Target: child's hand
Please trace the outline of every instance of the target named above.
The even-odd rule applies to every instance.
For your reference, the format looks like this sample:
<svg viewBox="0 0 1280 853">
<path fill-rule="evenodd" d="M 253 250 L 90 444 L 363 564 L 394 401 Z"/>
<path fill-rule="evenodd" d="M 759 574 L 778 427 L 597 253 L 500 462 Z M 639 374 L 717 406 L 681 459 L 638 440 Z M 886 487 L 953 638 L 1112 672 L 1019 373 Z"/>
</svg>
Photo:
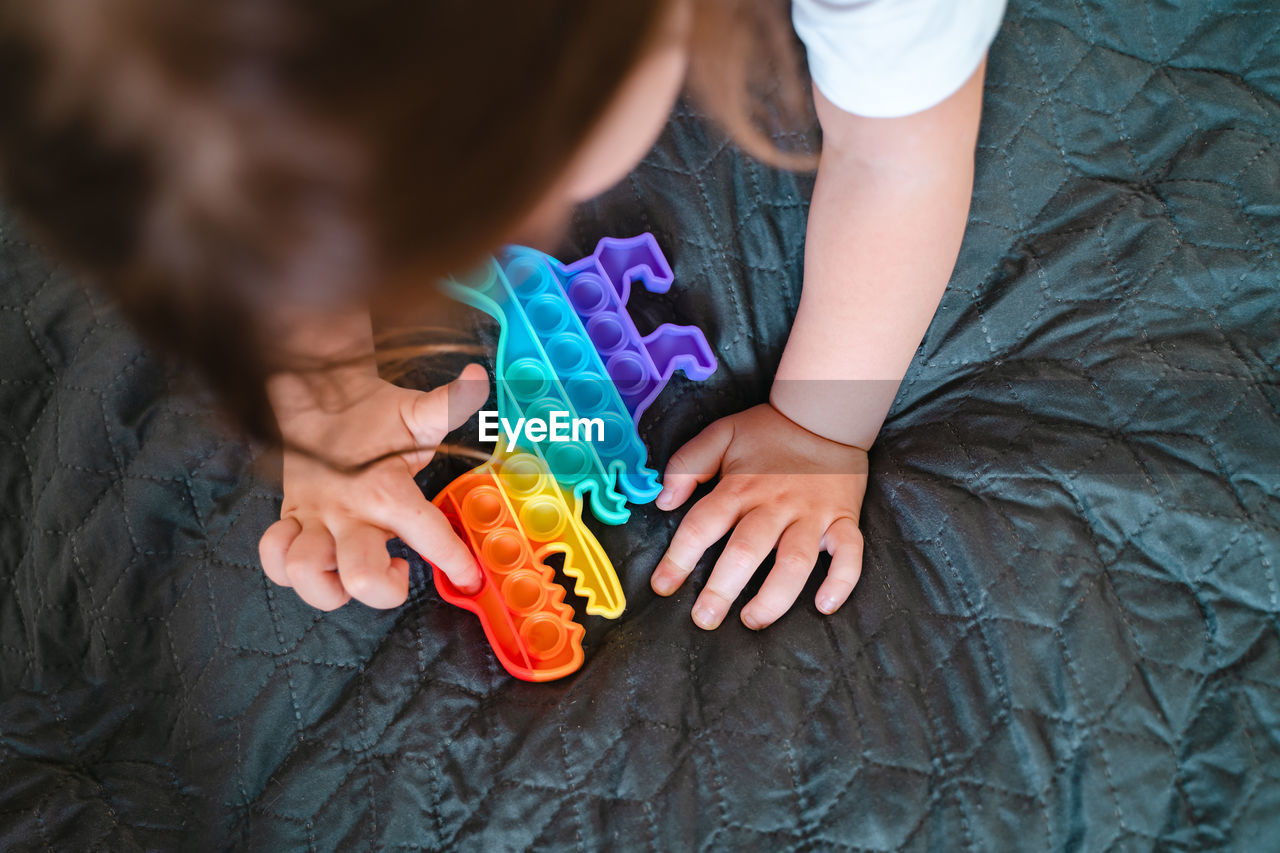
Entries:
<svg viewBox="0 0 1280 853">
<path fill-rule="evenodd" d="M 795 424 L 767 403 L 713 423 L 671 457 L 665 473 L 663 490 L 656 500 L 658 508 L 670 510 L 683 504 L 698 485 L 720 473 L 720 483 L 687 512 L 650 581 L 655 592 L 668 596 L 678 588 L 707 549 L 734 527 L 733 533 L 692 610 L 693 621 L 705 630 L 718 627 L 736 598 L 770 552 L 777 548 L 777 562 L 756 596 L 741 610 L 741 621 L 752 630 L 769 626 L 792 606 L 814 568 L 820 549 L 832 554 L 831 567 L 815 598 L 819 611 L 832 614 L 848 597 L 860 577 L 863 541 L 857 524 L 867 484 L 867 455 L 864 450 L 825 439 Z"/>
<path fill-rule="evenodd" d="M 353 475 L 343 473 L 296 452 L 284 452 L 282 517 L 261 538 L 259 550 L 265 574 L 279 585 L 293 588 L 305 602 L 323 610 L 333 610 L 353 598 L 375 608 L 392 608 L 407 600 L 409 567 L 404 559 L 391 559 L 385 544 L 396 535 L 442 570 L 458 588 L 470 593 L 481 583 L 478 566 L 441 511 L 424 498 L 412 477 L 432 458 L 432 451 L 425 450 L 386 459 Z M 398 387 L 371 376 L 344 391 L 359 402 L 333 413 L 313 407 L 281 422 L 282 431 L 295 443 L 352 464 L 415 445 L 433 447 L 483 405 L 487 395 L 487 377 L 482 368 L 470 364 L 454 382 L 426 393 Z"/>
</svg>

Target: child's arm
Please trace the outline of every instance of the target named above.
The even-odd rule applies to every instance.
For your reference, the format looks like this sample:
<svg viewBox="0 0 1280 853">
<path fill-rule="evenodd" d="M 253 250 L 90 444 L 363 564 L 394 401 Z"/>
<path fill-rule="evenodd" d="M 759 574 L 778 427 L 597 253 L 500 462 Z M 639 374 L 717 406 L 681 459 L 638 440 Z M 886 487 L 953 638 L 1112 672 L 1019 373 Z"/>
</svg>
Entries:
<svg viewBox="0 0 1280 853">
<path fill-rule="evenodd" d="M 664 595 L 676 590 L 705 551 L 731 529 L 735 530 L 694 606 L 694 620 L 703 628 L 715 628 L 769 552 L 777 547 L 777 562 L 757 596 L 742 609 L 742 621 L 753 629 L 767 626 L 790 608 L 808 580 L 820 549 L 832 553 L 831 571 L 817 593 L 818 609 L 830 613 L 846 600 L 861 572 L 862 540 L 857 523 L 866 486 L 866 453 L 880 428 L 907 367 L 937 307 L 957 257 L 970 201 L 985 62 L 954 95 L 928 110 L 901 118 L 872 119 L 855 116 L 830 104 L 815 87 L 815 100 L 825 139 L 808 222 L 803 296 L 768 404 L 716 422 L 672 457 L 657 505 L 668 510 L 685 503 L 697 484 L 720 474 L 720 483 L 688 512 L 650 583 Z"/>
<path fill-rule="evenodd" d="M 375 607 L 394 607 L 404 602 L 408 588 L 408 563 L 392 559 L 386 549 L 386 541 L 396 535 L 443 570 L 463 590 L 473 590 L 480 581 L 477 565 L 440 511 L 423 497 L 412 478 L 433 456 L 426 450 L 387 459 L 357 473 L 344 473 L 304 454 L 286 450 L 283 455 L 283 501 L 280 520 L 265 531 L 259 547 L 264 572 L 276 583 L 293 588 L 306 603 L 329 611 L 353 598 Z M 471 364 L 455 382 L 426 393 L 398 387 L 378 378 L 368 312 L 354 311 L 292 316 L 282 327 L 288 330 L 284 344 L 288 352 L 322 361 L 359 358 L 308 380 L 290 372 L 273 376 L 267 388 L 282 434 L 289 442 L 343 464 L 356 464 L 390 452 L 416 446 L 433 447 L 481 406 L 488 392 L 485 370 Z"/>
</svg>

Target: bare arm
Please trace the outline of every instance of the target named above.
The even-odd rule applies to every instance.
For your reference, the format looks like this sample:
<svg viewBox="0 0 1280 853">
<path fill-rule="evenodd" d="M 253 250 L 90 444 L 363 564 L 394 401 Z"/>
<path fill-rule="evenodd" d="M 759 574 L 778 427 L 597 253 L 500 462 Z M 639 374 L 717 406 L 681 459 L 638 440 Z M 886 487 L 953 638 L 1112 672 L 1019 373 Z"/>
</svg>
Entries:
<svg viewBox="0 0 1280 853">
<path fill-rule="evenodd" d="M 849 596 L 861 575 L 863 541 L 858 524 L 867 482 L 867 456 L 908 365 L 936 309 L 957 257 L 969 206 L 984 67 L 980 67 L 954 95 L 929 110 L 899 119 L 868 119 L 845 113 L 814 91 L 825 142 L 809 216 L 804 287 L 799 309 L 771 394 L 771 402 L 716 421 L 671 457 L 657 506 L 672 510 L 689 500 L 697 484 L 719 476 L 721 482 L 688 510 L 650 581 L 655 591 L 666 596 L 678 589 L 708 549 L 731 529 L 731 534 L 692 610 L 693 621 L 704 629 L 716 628 L 771 550 L 777 559 L 758 594 L 741 608 L 740 621 L 754 630 L 771 624 L 792 606 L 811 574 L 821 549 L 831 554 L 830 568 L 814 599 L 819 611 L 832 614 Z"/>
<path fill-rule="evenodd" d="M 823 149 L 808 222 L 804 283 L 800 307 L 775 380 L 770 400 L 782 413 L 807 429 L 840 443 L 869 448 L 879 430 L 899 384 L 934 313 L 956 261 L 972 194 L 974 154 L 980 114 L 985 61 L 954 95 L 931 109 L 904 118 L 872 119 L 852 115 L 833 105 L 815 88 L 815 103 L 824 134 Z"/>
</svg>

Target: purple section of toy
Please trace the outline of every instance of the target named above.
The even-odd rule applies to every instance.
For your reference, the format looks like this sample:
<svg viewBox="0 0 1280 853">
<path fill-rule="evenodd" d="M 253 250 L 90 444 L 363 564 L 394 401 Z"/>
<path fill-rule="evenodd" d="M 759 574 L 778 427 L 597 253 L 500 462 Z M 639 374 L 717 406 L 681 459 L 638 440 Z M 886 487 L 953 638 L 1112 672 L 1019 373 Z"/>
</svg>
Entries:
<svg viewBox="0 0 1280 853">
<path fill-rule="evenodd" d="M 662 325 L 642 338 L 627 308 L 632 283 L 638 281 L 650 292 L 665 293 L 673 282 L 672 270 L 651 233 L 629 238 L 605 238 L 599 241 L 593 254 L 561 269 L 570 303 L 585 327 L 623 401 L 636 424 L 676 370 L 683 370 L 691 380 L 703 380 L 713 372 L 718 364 L 702 331 L 694 326 Z"/>
</svg>

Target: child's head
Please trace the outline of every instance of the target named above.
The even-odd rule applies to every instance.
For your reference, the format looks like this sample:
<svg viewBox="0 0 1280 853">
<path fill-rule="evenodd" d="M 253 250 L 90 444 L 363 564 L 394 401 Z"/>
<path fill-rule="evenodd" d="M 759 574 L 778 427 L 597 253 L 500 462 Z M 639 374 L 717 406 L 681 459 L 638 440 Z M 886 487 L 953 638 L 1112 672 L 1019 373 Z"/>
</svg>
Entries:
<svg viewBox="0 0 1280 853">
<path fill-rule="evenodd" d="M 265 376 L 287 364 L 286 355 L 270 349 L 281 305 L 336 306 L 367 298 L 422 298 L 438 276 L 467 267 L 504 241 L 554 241 L 574 203 L 600 192 L 623 176 L 653 143 L 686 76 L 707 109 L 757 153 L 764 148 L 749 95 L 795 67 L 784 4 L 751 0 L 110 0 L 87 4 L 68 0 L 0 0 L 0 172 L 4 194 L 50 247 L 113 292 L 132 319 L 155 340 L 196 366 L 251 431 L 269 436 L 274 429 L 263 388 Z M 796 86 L 782 86 L 784 104 L 798 103 Z"/>
</svg>

